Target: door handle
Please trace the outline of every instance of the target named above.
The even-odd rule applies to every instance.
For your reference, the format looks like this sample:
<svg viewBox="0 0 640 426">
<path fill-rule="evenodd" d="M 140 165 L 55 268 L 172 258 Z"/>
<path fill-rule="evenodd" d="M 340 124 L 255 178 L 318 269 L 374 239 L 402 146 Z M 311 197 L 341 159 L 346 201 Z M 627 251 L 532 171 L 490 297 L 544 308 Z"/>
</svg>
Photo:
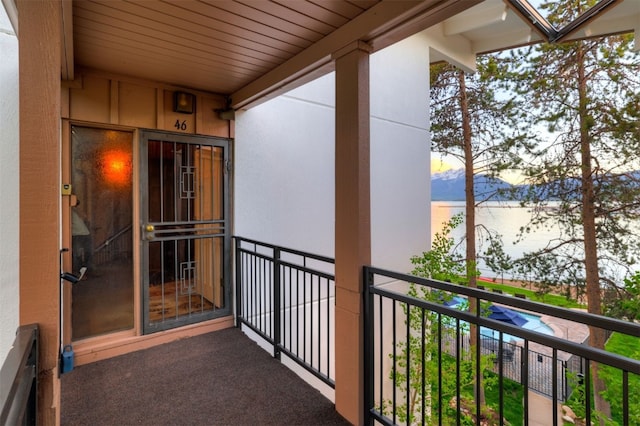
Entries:
<svg viewBox="0 0 640 426">
<path fill-rule="evenodd" d="M 144 227 L 145 235 L 145 239 L 148 240 L 153 240 L 155 237 L 155 233 L 154 235 L 155 228 L 153 224 L 146 224 Z"/>
</svg>

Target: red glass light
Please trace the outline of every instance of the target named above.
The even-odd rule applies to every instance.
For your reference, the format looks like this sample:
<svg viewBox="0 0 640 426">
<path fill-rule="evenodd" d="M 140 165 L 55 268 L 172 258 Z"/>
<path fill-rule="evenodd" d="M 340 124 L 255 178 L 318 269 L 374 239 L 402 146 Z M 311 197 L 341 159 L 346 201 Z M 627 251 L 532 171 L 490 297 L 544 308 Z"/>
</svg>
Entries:
<svg viewBox="0 0 640 426">
<path fill-rule="evenodd" d="M 109 183 L 119 186 L 127 184 L 131 182 L 132 164 L 131 154 L 125 151 L 113 150 L 103 152 L 101 164 L 102 173 L 105 180 Z"/>
</svg>

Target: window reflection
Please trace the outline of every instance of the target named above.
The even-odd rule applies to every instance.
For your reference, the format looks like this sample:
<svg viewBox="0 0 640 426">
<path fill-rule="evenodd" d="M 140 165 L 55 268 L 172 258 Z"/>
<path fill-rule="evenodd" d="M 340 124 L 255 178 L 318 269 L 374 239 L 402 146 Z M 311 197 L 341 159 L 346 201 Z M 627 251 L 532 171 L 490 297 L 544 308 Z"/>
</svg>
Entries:
<svg viewBox="0 0 640 426">
<path fill-rule="evenodd" d="M 132 174 L 132 136 L 130 132 L 79 127 L 73 126 L 72 131 L 72 189 L 78 204 L 72 208 L 72 249 L 73 269 L 76 273 L 82 266 L 87 267 L 86 278 L 72 287 L 72 335 L 74 340 L 126 329 L 133 328 L 133 309 Z"/>
</svg>

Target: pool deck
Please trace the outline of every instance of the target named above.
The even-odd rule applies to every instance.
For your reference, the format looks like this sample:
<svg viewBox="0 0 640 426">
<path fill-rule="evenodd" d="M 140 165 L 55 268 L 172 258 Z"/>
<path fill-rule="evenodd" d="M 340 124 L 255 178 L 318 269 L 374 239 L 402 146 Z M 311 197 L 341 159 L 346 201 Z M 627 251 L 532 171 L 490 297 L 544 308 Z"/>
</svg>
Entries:
<svg viewBox="0 0 640 426">
<path fill-rule="evenodd" d="M 553 418 L 553 404 L 551 399 L 545 396 L 539 394 L 533 391 L 528 391 L 528 398 L 529 409 L 528 426 L 547 426 L 553 424 L 552 420 Z M 556 402 L 556 409 L 558 412 L 558 419 L 562 419 L 562 404 Z"/>
<path fill-rule="evenodd" d="M 554 336 L 560 338 L 576 343 L 581 344 L 585 342 L 589 336 L 589 329 L 586 325 L 572 321 L 546 315 L 541 315 L 539 320 L 554 331 Z M 530 342 L 529 347 L 531 350 L 548 355 L 552 355 L 552 349 L 546 346 L 538 344 L 534 342 Z M 564 360 L 568 359 L 571 355 L 564 352 L 558 352 L 558 358 Z"/>
</svg>

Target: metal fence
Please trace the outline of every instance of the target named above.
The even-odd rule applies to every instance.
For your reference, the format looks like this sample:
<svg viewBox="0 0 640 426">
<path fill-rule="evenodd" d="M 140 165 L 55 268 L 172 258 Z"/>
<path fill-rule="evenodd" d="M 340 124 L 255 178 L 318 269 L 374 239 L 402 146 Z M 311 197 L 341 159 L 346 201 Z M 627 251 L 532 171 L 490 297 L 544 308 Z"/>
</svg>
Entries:
<svg viewBox="0 0 640 426">
<path fill-rule="evenodd" d="M 15 340 L 0 370 L 0 425 L 37 425 L 36 410 L 38 387 L 38 351 L 39 333 L 38 324 L 18 327 Z"/>
<path fill-rule="evenodd" d="M 332 259 L 235 236 L 236 288 L 236 315 L 238 323 L 247 326 L 272 345 L 274 356 L 279 357 L 283 353 L 331 387 L 335 386 L 333 361 L 335 325 L 334 321 L 335 295 L 334 263 Z"/>
<path fill-rule="evenodd" d="M 490 357 L 493 363 L 489 369 L 494 373 L 518 383 L 523 384 L 523 372 L 524 354 L 527 353 L 528 375 L 527 373 L 528 389 L 537 392 L 550 398 L 553 397 L 554 388 L 553 383 L 553 364 L 555 361 L 558 374 L 556 388 L 558 401 L 566 401 L 571 392 L 569 376 L 573 374 L 584 374 L 582 358 L 573 356 L 571 364 L 565 359 L 558 359 L 554 360 L 552 356 L 529 349 L 526 353 L 522 344 L 503 341 L 492 336 L 481 335 L 480 340 L 480 355 Z M 457 343 L 451 332 L 443 334 L 441 350 L 453 357 L 457 356 Z M 461 355 L 471 359 L 472 353 L 469 334 L 463 333 L 459 342 Z"/>
<path fill-rule="evenodd" d="M 479 303 L 485 301 L 520 310 L 563 319 L 605 330 L 610 330 L 640 338 L 640 325 L 577 311 L 564 309 L 509 296 L 369 267 L 365 267 L 365 413 L 368 423 L 395 424 L 462 424 L 470 421 L 475 424 L 529 424 L 530 417 L 542 424 L 561 424 L 556 403 L 571 393 L 571 387 L 583 386 L 578 401 L 587 425 L 596 419 L 592 394 L 583 389 L 591 389 L 593 378 L 588 373 L 593 366 L 613 369 L 619 379 L 619 399 L 610 403 L 621 424 L 632 424 L 638 420 L 636 403 L 630 394 L 630 383 L 640 383 L 640 360 L 631 359 L 585 345 L 540 333 L 449 306 L 442 302 L 441 295 L 460 296 Z M 530 410 L 531 390 L 548 395 L 548 410 Z M 478 396 L 490 379 L 497 394 L 491 402 L 483 406 L 477 403 Z M 483 328 L 499 333 L 499 339 L 490 339 L 480 333 Z M 519 343 L 514 345 L 500 338 L 505 334 L 516 337 Z M 572 383 L 567 378 L 577 370 L 584 374 Z M 479 344 L 471 347 L 467 343 L 471 334 Z M 545 349 L 546 354 L 532 347 Z M 512 400 L 509 393 L 518 394 Z M 519 412 L 512 410 L 517 404 Z"/>
</svg>

